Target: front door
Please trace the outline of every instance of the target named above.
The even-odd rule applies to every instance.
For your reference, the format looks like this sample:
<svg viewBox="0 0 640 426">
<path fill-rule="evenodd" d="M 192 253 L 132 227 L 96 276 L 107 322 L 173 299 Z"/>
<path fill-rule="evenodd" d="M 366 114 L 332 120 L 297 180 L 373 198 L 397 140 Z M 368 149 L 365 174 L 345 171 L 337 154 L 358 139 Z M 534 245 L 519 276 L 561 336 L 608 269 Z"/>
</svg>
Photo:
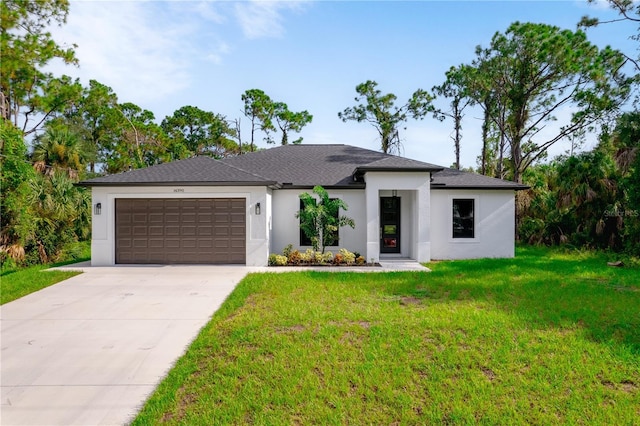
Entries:
<svg viewBox="0 0 640 426">
<path fill-rule="evenodd" d="M 380 248 L 381 253 L 400 253 L 400 197 L 380 197 L 380 217 L 381 235 Z"/>
</svg>

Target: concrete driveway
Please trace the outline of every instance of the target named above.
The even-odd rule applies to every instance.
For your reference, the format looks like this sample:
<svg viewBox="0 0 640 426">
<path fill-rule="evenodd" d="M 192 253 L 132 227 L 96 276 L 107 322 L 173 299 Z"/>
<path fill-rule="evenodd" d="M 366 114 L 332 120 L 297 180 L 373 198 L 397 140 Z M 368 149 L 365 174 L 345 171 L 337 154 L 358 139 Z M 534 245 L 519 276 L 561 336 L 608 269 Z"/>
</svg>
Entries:
<svg viewBox="0 0 640 426">
<path fill-rule="evenodd" d="M 1 307 L 1 388 L 0 425 L 121 425 L 129 422 L 146 399 L 237 284 L 252 269 L 241 266 L 137 266 L 133 267 L 86 267 L 85 273 L 5 305 Z"/>
</svg>

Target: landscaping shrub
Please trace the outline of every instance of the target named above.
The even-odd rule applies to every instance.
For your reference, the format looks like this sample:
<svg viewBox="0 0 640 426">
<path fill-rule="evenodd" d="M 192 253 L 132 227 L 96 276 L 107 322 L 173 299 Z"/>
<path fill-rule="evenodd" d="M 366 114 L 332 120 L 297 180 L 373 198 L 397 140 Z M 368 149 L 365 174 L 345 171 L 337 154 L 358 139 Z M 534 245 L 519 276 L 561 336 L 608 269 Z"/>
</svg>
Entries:
<svg viewBox="0 0 640 426">
<path fill-rule="evenodd" d="M 356 258 L 355 254 L 351 252 L 346 249 L 343 248 L 339 250 L 339 254 L 342 256 L 344 263 L 348 264 L 349 265 L 354 263 Z"/>
<path fill-rule="evenodd" d="M 302 258 L 301 253 L 297 250 L 293 250 L 288 254 L 287 259 L 288 257 L 288 263 L 293 265 L 297 265 L 301 262 Z"/>
<path fill-rule="evenodd" d="M 288 258 L 286 256 L 275 254 L 270 254 L 268 260 L 268 264 L 271 266 L 286 266 L 288 262 Z"/>
</svg>

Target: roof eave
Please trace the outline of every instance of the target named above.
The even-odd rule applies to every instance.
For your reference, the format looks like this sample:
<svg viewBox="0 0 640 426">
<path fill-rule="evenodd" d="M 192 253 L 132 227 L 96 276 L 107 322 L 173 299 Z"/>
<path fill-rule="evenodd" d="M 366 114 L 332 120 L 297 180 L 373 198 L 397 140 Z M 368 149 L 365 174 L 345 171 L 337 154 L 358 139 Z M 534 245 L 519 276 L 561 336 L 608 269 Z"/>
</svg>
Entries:
<svg viewBox="0 0 640 426">
<path fill-rule="evenodd" d="M 160 182 L 94 182 L 86 181 L 76 183 L 75 186 L 92 187 L 115 187 L 138 186 L 149 186 L 153 187 L 166 186 L 241 186 L 258 186 L 279 187 L 278 182 L 274 181 L 254 181 L 212 182 L 202 182 L 198 181 L 194 182 L 182 181 Z"/>
<path fill-rule="evenodd" d="M 524 185 L 461 185 L 448 185 L 444 184 L 432 183 L 430 188 L 435 190 L 444 189 L 450 189 L 457 190 L 461 189 L 484 190 L 510 190 L 517 191 L 529 189 L 531 187 Z"/>
<path fill-rule="evenodd" d="M 366 183 L 354 183 L 352 184 L 328 185 L 319 185 L 326 189 L 340 190 L 345 189 L 362 189 L 366 188 Z M 295 189 L 299 190 L 304 189 L 313 189 L 316 185 L 286 184 L 281 186 L 277 189 Z"/>
<path fill-rule="evenodd" d="M 353 173 L 354 175 L 358 172 L 367 172 L 371 171 L 380 172 L 436 172 L 444 170 L 444 168 L 438 167 L 380 167 L 360 166 L 355 169 Z"/>
</svg>

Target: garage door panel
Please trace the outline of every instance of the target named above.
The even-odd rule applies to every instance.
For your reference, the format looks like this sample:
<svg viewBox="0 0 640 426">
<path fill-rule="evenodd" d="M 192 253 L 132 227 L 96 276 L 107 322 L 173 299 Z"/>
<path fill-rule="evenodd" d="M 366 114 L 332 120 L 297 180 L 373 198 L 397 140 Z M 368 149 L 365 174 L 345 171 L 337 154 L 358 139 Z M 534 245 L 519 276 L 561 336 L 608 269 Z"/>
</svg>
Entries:
<svg viewBox="0 0 640 426">
<path fill-rule="evenodd" d="M 214 248 L 219 249 L 228 249 L 230 246 L 230 241 L 227 239 L 217 239 L 213 241 Z"/>
<path fill-rule="evenodd" d="M 169 249 L 179 249 L 180 247 L 180 239 L 176 238 L 165 238 L 164 243 L 165 243 L 165 247 Z"/>
<path fill-rule="evenodd" d="M 196 223 L 196 213 L 188 212 L 182 212 L 180 219 L 182 223 Z"/>
<path fill-rule="evenodd" d="M 160 226 L 149 226 L 148 231 L 148 235 L 151 236 L 163 236 L 164 234 L 164 227 Z"/>
<path fill-rule="evenodd" d="M 181 242 L 181 248 L 186 249 L 192 249 L 197 247 L 197 243 L 195 239 L 183 239 Z"/>
<path fill-rule="evenodd" d="M 200 224 L 210 224 L 212 220 L 212 213 L 210 212 L 198 212 L 197 215 L 197 222 Z"/>
<path fill-rule="evenodd" d="M 150 249 L 154 249 L 163 248 L 165 247 L 165 243 L 164 239 L 156 238 L 152 238 L 154 239 L 149 239 L 149 243 L 148 245 Z"/>
<path fill-rule="evenodd" d="M 161 224 L 164 223 L 164 215 L 161 213 L 149 213 L 148 217 L 148 221 L 151 223 L 157 223 Z"/>
<path fill-rule="evenodd" d="M 228 237 L 231 233 L 231 229 L 227 227 L 217 226 L 214 229 L 213 235 L 217 238 L 218 237 Z"/>
<path fill-rule="evenodd" d="M 246 199 L 116 199 L 116 263 L 153 263 L 157 264 L 176 263 L 246 263 Z"/>
<path fill-rule="evenodd" d="M 213 235 L 215 233 L 213 232 L 214 228 L 212 226 L 208 225 L 199 225 L 197 228 L 197 235 L 201 237 L 209 237 Z"/>
<path fill-rule="evenodd" d="M 137 225 L 132 227 L 132 235 L 135 237 L 143 237 L 148 235 L 148 226 L 145 226 Z"/>
<path fill-rule="evenodd" d="M 165 226 L 164 230 L 166 236 L 179 236 L 180 234 L 180 227 L 178 226 Z"/>
<path fill-rule="evenodd" d="M 166 213 L 164 216 L 164 222 L 167 223 L 173 223 L 177 224 L 180 223 L 180 215 L 177 211 L 176 213 Z"/>
<path fill-rule="evenodd" d="M 147 248 L 148 246 L 148 240 L 146 239 L 135 239 L 131 242 L 133 242 L 133 248 L 136 249 Z"/>
<path fill-rule="evenodd" d="M 191 237 L 196 235 L 196 227 L 194 226 L 181 226 L 180 228 L 180 232 L 182 236 L 186 236 Z"/>
</svg>

